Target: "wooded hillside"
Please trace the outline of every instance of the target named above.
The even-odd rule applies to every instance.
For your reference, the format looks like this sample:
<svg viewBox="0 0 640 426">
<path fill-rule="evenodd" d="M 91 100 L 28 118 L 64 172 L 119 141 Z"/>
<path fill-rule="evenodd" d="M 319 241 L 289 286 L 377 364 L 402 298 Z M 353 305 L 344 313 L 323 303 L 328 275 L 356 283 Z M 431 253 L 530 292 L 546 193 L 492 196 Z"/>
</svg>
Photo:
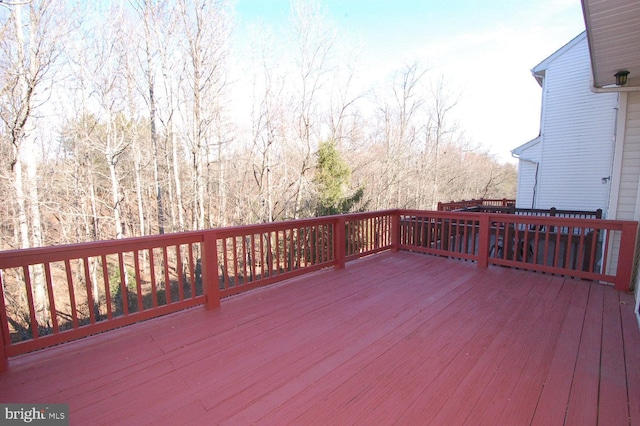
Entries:
<svg viewBox="0 0 640 426">
<path fill-rule="evenodd" d="M 315 2 L 293 2 L 287 43 L 275 42 L 270 28 L 255 28 L 252 53 L 234 50 L 234 16 L 231 2 L 197 0 L 135 0 L 99 3 L 52 0 L 3 1 L 0 7 L 0 197 L 0 250 L 143 235 L 304 217 L 347 209 L 432 208 L 441 200 L 515 197 L 516 167 L 500 164 L 464 137 L 463 124 L 449 120 L 457 101 L 456 88 L 418 63 L 398 64 L 397 71 L 373 87 L 363 87 L 357 63 L 358 46 L 349 46 L 330 25 Z"/>
</svg>

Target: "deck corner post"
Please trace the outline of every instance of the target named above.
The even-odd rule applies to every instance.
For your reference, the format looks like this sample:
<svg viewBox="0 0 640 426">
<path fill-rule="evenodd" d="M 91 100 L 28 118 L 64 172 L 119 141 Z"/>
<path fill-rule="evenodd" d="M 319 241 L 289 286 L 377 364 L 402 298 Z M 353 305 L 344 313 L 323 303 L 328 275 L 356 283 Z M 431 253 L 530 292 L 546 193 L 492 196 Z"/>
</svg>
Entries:
<svg viewBox="0 0 640 426">
<path fill-rule="evenodd" d="M 206 309 L 214 309 L 220 307 L 220 291 L 218 273 L 217 233 L 210 231 L 204 233 L 202 256 L 202 280 L 205 297 L 205 302 L 204 304 Z"/>
<path fill-rule="evenodd" d="M 4 341 L 0 342 L 0 373 L 5 372 L 8 370 L 8 358 L 5 349 Z"/>
<path fill-rule="evenodd" d="M 0 335 L 0 373 L 5 372 L 8 370 L 8 357 L 6 353 L 4 340 L 4 336 Z M 0 333 L 3 334 L 3 330 L 0 330 Z"/>
<path fill-rule="evenodd" d="M 346 244 L 347 244 L 345 228 L 345 220 L 344 216 L 338 216 L 336 221 L 334 223 L 334 227 L 335 227 L 333 235 L 334 239 L 333 243 L 334 253 L 335 269 L 342 269 L 345 267 L 346 257 Z"/>
<path fill-rule="evenodd" d="M 483 268 L 483 269 L 488 267 L 489 247 L 490 235 L 490 215 L 486 214 L 480 214 L 479 219 L 479 231 L 478 254 L 478 267 Z"/>
<path fill-rule="evenodd" d="M 625 292 L 630 290 L 634 266 L 635 254 L 638 229 L 638 222 L 626 222 L 622 227 L 620 246 L 619 251 L 618 264 L 614 286 L 616 290 Z"/>
<path fill-rule="evenodd" d="M 401 215 L 399 210 L 395 210 L 391 218 L 391 252 L 398 252 L 400 247 L 400 217 Z"/>
<path fill-rule="evenodd" d="M 6 345 L 10 344 L 11 341 L 8 332 L 8 322 L 6 312 L 6 307 L 4 299 L 4 288 L 1 277 L 2 272 L 0 270 L 0 373 L 8 370 L 9 363 L 8 360 L 8 355 L 6 351 Z"/>
</svg>

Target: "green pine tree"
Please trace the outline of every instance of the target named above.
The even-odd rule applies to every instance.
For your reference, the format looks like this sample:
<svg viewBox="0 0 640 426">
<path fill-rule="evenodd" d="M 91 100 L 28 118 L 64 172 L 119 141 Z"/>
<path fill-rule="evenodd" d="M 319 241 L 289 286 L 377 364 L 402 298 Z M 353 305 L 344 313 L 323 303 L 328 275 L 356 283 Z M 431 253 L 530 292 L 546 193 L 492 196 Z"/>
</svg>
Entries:
<svg viewBox="0 0 640 426">
<path fill-rule="evenodd" d="M 361 204 L 364 194 L 364 188 L 358 188 L 353 195 L 346 196 L 350 184 L 351 170 L 346 162 L 342 157 L 337 149 L 335 142 L 331 140 L 329 141 L 321 142 L 317 154 L 317 162 L 315 180 L 318 192 L 318 197 L 316 211 L 316 216 L 322 216 L 353 212 L 356 205 Z M 365 206 L 361 206 L 360 211 L 364 210 Z"/>
</svg>

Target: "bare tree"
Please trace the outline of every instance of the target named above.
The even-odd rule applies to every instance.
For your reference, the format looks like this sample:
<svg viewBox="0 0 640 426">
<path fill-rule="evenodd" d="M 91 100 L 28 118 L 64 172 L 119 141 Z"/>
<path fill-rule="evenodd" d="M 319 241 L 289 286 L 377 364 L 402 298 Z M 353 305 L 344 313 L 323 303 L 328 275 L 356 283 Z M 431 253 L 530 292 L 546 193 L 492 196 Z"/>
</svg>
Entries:
<svg viewBox="0 0 640 426">
<path fill-rule="evenodd" d="M 305 190 L 309 183 L 307 174 L 313 168 L 312 155 L 318 145 L 321 138 L 322 111 L 320 101 L 328 73 L 331 69 L 331 56 L 334 50 L 335 36 L 334 31 L 327 26 L 319 3 L 312 1 L 297 1 L 292 4 L 292 21 L 296 45 L 295 65 L 297 69 L 296 78 L 296 90 L 293 101 L 296 106 L 292 113 L 296 124 L 296 133 L 299 157 L 299 162 L 295 185 L 293 217 L 298 218 L 302 212 L 302 202 Z"/>
<path fill-rule="evenodd" d="M 206 226 L 207 211 L 210 204 L 207 191 L 210 151 L 212 144 L 223 142 L 215 139 L 215 126 L 222 118 L 222 97 L 227 85 L 225 69 L 229 46 L 230 29 L 229 18 L 226 13 L 227 4 L 223 2 L 207 2 L 203 0 L 190 1 L 180 0 L 179 4 L 181 25 L 180 30 L 185 41 L 183 48 L 185 61 L 184 68 L 186 77 L 183 82 L 182 93 L 184 100 L 183 120 L 187 125 L 185 137 L 191 156 L 192 186 L 193 192 L 193 226 L 199 230 Z"/>
<path fill-rule="evenodd" d="M 378 208 L 399 207 L 407 207 L 409 203 L 403 191 L 409 171 L 413 168 L 411 164 L 415 156 L 417 140 L 424 125 L 424 108 L 427 98 L 422 88 L 427 70 L 420 67 L 417 63 L 408 65 L 396 72 L 388 90 L 384 91 L 382 96 L 377 103 L 377 124 L 374 137 L 378 142 L 380 151 L 378 165 L 381 174 L 379 181 L 375 203 Z"/>
<path fill-rule="evenodd" d="M 452 98 L 448 93 L 442 76 L 439 81 L 431 88 L 432 98 L 432 104 L 430 110 L 430 116 L 429 125 L 427 133 L 427 144 L 431 144 L 432 148 L 433 166 L 433 181 L 432 188 L 433 194 L 431 198 L 432 202 L 430 207 L 434 209 L 441 197 L 441 175 L 440 158 L 442 145 L 451 141 L 445 139 L 456 130 L 455 126 L 448 126 L 448 112 L 457 105 L 457 99 Z"/>
<path fill-rule="evenodd" d="M 160 45 L 163 40 L 159 35 L 158 22 L 165 11 L 165 1 L 160 2 L 149 0 L 130 0 L 142 21 L 143 34 L 138 49 L 141 53 L 140 64 L 143 71 L 145 85 L 142 91 L 149 110 L 149 128 L 151 144 L 154 183 L 156 196 L 157 216 L 158 232 L 163 235 L 165 228 L 165 217 L 162 188 L 159 179 L 159 163 L 157 121 L 157 101 L 156 74 L 160 68 L 154 59 L 159 56 Z"/>
<path fill-rule="evenodd" d="M 285 138 L 286 98 L 285 85 L 286 77 L 278 65 L 278 60 L 273 49 L 274 45 L 270 31 L 262 26 L 253 34 L 256 50 L 254 59 L 252 89 L 253 102 L 251 114 L 252 118 L 252 137 L 256 158 L 252 167 L 253 171 L 253 177 L 257 187 L 260 213 L 257 215 L 262 222 L 273 222 L 275 215 L 275 189 L 274 174 L 276 166 L 275 159 L 278 150 L 283 148 Z"/>
<path fill-rule="evenodd" d="M 65 29 L 63 7 L 55 2 L 47 0 L 33 1 L 27 3 L 18 1 L 1 3 L 0 12 L 4 15 L 0 45 L 0 115 L 3 125 L 3 143 L 8 142 L 11 147 L 11 157 L 10 166 L 13 173 L 13 181 L 15 206 L 18 219 L 19 238 L 21 248 L 43 245 L 42 221 L 38 188 L 38 168 L 37 127 L 38 113 L 45 99 L 44 93 L 51 83 L 50 77 L 60 52 L 61 35 Z M 44 321 L 47 304 L 46 290 L 42 268 L 33 268 L 34 300 L 39 317 Z"/>
</svg>

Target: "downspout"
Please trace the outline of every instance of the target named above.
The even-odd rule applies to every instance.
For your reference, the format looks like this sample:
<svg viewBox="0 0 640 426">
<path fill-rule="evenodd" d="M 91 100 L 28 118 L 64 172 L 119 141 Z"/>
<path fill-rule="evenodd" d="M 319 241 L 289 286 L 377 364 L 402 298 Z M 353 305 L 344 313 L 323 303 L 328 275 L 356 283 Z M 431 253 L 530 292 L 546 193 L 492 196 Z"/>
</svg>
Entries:
<svg viewBox="0 0 640 426">
<path fill-rule="evenodd" d="M 538 180 L 539 162 L 531 159 L 521 157 L 517 154 L 512 151 L 511 153 L 512 157 L 518 160 L 530 163 L 535 165 L 534 183 L 533 188 L 532 201 L 531 205 L 531 209 L 535 209 L 535 201 L 537 193 Z"/>
</svg>

